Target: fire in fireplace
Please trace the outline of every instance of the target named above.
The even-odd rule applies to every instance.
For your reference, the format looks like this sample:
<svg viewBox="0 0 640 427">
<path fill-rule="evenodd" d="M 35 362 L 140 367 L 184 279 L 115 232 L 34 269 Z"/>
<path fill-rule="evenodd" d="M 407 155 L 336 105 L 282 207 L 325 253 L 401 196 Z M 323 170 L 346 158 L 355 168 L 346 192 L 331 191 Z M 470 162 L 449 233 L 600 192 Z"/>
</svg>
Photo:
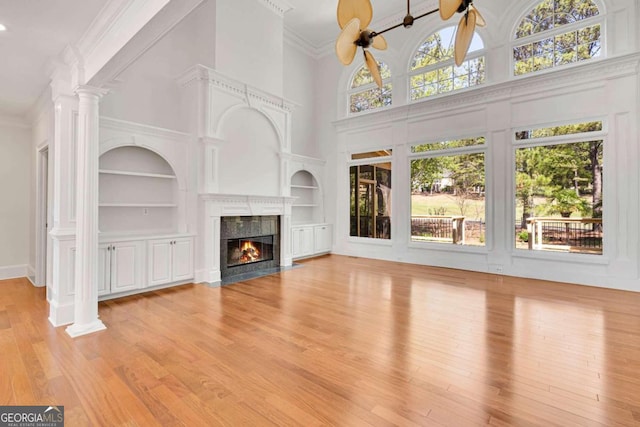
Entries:
<svg viewBox="0 0 640 427">
<path fill-rule="evenodd" d="M 274 244 L 272 235 L 266 236 L 232 239 L 227 240 L 227 267 L 231 267 L 241 265 L 265 261 L 269 261 L 273 259 L 273 248 Z"/>
</svg>

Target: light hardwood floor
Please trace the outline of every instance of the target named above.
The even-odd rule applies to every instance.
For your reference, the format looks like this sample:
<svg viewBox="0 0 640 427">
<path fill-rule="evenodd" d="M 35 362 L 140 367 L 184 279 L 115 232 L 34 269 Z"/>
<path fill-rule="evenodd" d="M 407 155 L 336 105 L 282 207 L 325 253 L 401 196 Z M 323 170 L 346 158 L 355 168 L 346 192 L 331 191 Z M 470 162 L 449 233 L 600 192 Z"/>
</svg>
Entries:
<svg viewBox="0 0 640 427">
<path fill-rule="evenodd" d="M 0 405 L 17 404 L 65 405 L 66 426 L 94 426 L 336 425 L 340 426 L 433 425 L 532 425 L 587 426 L 640 425 L 640 294 L 339 256 L 328 256 L 306 261 L 301 268 L 220 288 L 190 285 L 100 303 L 100 316 L 109 329 L 74 340 L 48 323 L 45 290 L 33 288 L 25 279 L 0 281 Z"/>
</svg>

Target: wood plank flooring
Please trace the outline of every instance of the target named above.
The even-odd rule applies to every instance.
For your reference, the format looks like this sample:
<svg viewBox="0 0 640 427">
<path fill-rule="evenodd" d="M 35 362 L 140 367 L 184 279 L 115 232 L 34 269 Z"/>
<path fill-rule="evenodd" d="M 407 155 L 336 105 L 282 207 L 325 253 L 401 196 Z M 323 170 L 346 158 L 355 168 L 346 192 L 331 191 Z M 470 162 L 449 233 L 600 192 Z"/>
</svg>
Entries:
<svg viewBox="0 0 640 427">
<path fill-rule="evenodd" d="M 0 405 L 65 405 L 66 426 L 239 426 L 243 425 L 434 426 L 516 425 L 521 426 L 640 426 L 640 294 L 340 256 L 327 256 L 306 261 L 303 267 L 219 288 L 195 284 L 100 303 L 100 316 L 109 329 L 74 340 L 48 323 L 44 289 L 36 289 L 25 279 L 0 281 Z"/>
</svg>

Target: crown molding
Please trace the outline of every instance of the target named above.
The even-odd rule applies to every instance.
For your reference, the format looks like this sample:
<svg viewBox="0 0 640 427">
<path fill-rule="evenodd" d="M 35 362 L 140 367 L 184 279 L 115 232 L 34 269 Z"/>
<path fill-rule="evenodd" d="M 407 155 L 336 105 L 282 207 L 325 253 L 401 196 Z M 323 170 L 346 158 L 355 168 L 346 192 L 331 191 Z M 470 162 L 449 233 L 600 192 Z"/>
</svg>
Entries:
<svg viewBox="0 0 640 427">
<path fill-rule="evenodd" d="M 395 107 L 391 107 L 337 120 L 332 123 L 338 132 L 358 130 L 367 127 L 387 125 L 393 121 L 419 119 L 425 116 L 437 117 L 448 114 L 451 110 L 474 109 L 487 104 L 530 96 L 538 96 L 550 92 L 566 91 L 579 86 L 602 87 L 607 81 L 628 76 L 637 76 L 640 72 L 640 52 L 627 55 L 589 62 L 537 75 L 532 75 L 494 84 L 488 84 Z"/>
<path fill-rule="evenodd" d="M 140 123 L 132 122 L 114 118 L 104 116 L 100 116 L 100 127 L 106 129 L 142 135 L 157 137 L 167 139 L 184 141 L 192 137 L 191 133 L 187 133 Z"/>
<path fill-rule="evenodd" d="M 286 44 L 294 48 L 300 52 L 314 59 L 318 60 L 323 54 L 322 50 L 316 47 L 308 40 L 302 37 L 286 26 L 284 28 L 284 37 L 283 39 Z"/>
<path fill-rule="evenodd" d="M 210 86 L 231 94 L 245 100 L 248 105 L 253 105 L 254 100 L 275 108 L 289 112 L 300 105 L 294 102 L 248 85 L 240 81 L 227 76 L 215 70 L 200 64 L 192 67 L 176 79 L 179 85 L 184 87 L 197 82 L 207 82 Z"/>
<path fill-rule="evenodd" d="M 281 17 L 283 17 L 286 12 L 292 9 L 292 6 L 287 2 L 283 0 L 262 0 L 259 2 L 266 7 L 273 11 Z"/>
</svg>

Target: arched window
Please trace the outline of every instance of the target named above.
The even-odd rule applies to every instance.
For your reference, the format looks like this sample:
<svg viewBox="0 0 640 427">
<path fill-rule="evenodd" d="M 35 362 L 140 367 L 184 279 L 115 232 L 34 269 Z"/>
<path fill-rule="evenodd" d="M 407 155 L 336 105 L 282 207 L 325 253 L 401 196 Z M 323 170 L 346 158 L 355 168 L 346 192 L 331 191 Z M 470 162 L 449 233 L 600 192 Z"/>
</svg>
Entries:
<svg viewBox="0 0 640 427">
<path fill-rule="evenodd" d="M 526 14 L 517 27 L 514 35 L 515 41 L 513 49 L 514 75 L 521 75 L 594 58 L 601 56 L 601 25 L 602 19 L 597 5 L 591 0 L 584 1 L 566 0 L 544 0 L 536 5 L 530 12 Z"/>
<path fill-rule="evenodd" d="M 454 47 L 456 27 L 452 26 L 443 29 L 429 36 L 418 48 L 413 57 L 410 67 L 410 96 L 412 101 L 430 96 L 478 85 L 485 81 L 485 69 L 484 46 L 480 36 L 474 34 L 466 59 L 459 67 L 454 65 Z"/>
<path fill-rule="evenodd" d="M 390 82 L 391 78 L 391 73 L 389 68 L 385 63 L 378 61 L 381 75 L 383 82 L 383 86 L 381 89 L 377 87 L 367 67 L 364 65 L 355 73 L 351 81 L 349 92 L 350 112 L 357 113 L 391 105 L 392 101 L 392 86 Z"/>
</svg>

